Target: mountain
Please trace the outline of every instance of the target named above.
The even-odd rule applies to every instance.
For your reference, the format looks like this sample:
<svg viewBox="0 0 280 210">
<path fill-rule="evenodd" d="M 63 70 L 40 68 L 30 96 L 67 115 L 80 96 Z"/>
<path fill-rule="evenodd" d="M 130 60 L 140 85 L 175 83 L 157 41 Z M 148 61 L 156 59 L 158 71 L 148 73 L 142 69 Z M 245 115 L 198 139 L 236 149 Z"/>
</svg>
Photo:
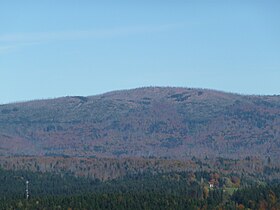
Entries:
<svg viewBox="0 0 280 210">
<path fill-rule="evenodd" d="M 280 158 L 280 96 L 263 96 L 241 95 L 210 90 L 201 89 L 158 87 L 151 87 L 111 92 L 105 94 L 87 97 L 77 96 L 0 105 L 0 156 L 7 156 L 23 155 L 46 156 L 93 157 L 153 157 L 183 159 L 193 157 L 218 157 L 239 158 L 249 156 L 256 156 L 276 158 Z"/>
</svg>

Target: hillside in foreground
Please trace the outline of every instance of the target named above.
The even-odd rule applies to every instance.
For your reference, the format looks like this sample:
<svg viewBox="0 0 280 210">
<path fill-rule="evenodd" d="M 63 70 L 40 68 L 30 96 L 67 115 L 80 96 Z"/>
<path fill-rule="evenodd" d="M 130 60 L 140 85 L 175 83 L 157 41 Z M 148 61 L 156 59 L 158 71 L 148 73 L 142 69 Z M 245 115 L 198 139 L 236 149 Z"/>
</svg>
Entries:
<svg viewBox="0 0 280 210">
<path fill-rule="evenodd" d="M 10 104 L 0 105 L 0 156 L 24 155 L 45 156 L 56 156 L 113 158 L 118 157 L 151 157 L 181 159 L 195 157 L 226 157 L 239 159 L 248 156 L 270 157 L 274 159 L 280 158 L 280 96 L 248 96 L 201 89 L 152 87 L 112 92 L 96 96 L 84 97 L 77 96 Z"/>
</svg>

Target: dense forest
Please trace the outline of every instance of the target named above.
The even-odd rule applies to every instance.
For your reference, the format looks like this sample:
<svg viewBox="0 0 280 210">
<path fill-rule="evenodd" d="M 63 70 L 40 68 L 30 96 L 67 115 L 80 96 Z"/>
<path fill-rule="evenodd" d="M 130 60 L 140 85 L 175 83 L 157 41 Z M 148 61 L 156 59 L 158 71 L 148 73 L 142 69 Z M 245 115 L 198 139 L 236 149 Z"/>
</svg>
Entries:
<svg viewBox="0 0 280 210">
<path fill-rule="evenodd" d="M 238 159 L 248 156 L 264 157 L 269 156 L 273 159 L 279 160 L 280 116 L 280 96 L 247 96 L 202 89 L 149 87 L 130 90 L 118 91 L 87 97 L 76 96 L 45 100 L 39 100 L 22 103 L 0 105 L 0 138 L 1 142 L 0 155 L 9 156 L 55 156 L 111 158 L 149 157 L 181 159 L 189 159 L 193 156 L 201 158 L 205 156 Z"/>
<path fill-rule="evenodd" d="M 235 174 L 230 174 L 224 175 L 220 173 L 202 171 L 192 172 L 180 172 L 158 173 L 149 172 L 134 174 L 129 174 L 124 177 L 112 180 L 102 181 L 95 179 L 83 177 L 78 177 L 68 174 L 60 174 L 6 170 L 0 169 L 0 209 L 247 209 L 280 209 L 280 185 L 279 180 L 268 181 L 255 179 L 245 176 L 239 176 Z M 29 193 L 30 197 L 26 200 L 26 181 L 29 180 Z"/>
</svg>

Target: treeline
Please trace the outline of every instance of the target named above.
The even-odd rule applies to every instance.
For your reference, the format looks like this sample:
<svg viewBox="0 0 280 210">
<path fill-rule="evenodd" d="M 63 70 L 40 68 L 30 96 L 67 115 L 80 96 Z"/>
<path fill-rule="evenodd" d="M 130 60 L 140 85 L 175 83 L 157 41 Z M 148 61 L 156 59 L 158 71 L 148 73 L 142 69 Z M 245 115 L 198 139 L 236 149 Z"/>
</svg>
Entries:
<svg viewBox="0 0 280 210">
<path fill-rule="evenodd" d="M 46 173 L 35 173 L 24 171 L 12 171 L 0 170 L 0 209 L 106 209 L 207 209 L 243 209 L 247 208 L 254 209 L 280 209 L 280 186 L 279 182 L 256 184 L 259 182 L 241 183 L 239 188 L 222 187 L 221 181 L 213 187 L 209 187 L 208 179 L 214 182 L 218 179 L 218 175 L 207 172 L 188 172 L 154 173 L 131 174 L 119 179 L 103 182 L 86 178 L 78 178 L 68 174 L 61 175 Z M 25 197 L 26 180 L 29 180 L 29 190 L 30 196 L 28 200 Z M 242 177 L 241 182 L 247 182 Z"/>
</svg>

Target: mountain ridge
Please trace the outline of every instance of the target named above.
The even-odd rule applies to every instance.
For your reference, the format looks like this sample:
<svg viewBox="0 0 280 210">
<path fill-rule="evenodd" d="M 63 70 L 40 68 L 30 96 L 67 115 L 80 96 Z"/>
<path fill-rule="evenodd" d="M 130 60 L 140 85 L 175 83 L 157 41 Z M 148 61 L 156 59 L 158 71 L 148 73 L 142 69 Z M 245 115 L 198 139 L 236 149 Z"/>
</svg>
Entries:
<svg viewBox="0 0 280 210">
<path fill-rule="evenodd" d="M 92 95 L 69 95 L 54 97 L 45 98 L 37 99 L 33 99 L 18 101 L 13 101 L 4 103 L 0 103 L 0 106 L 10 105 L 21 104 L 32 102 L 41 101 L 54 100 L 62 98 L 73 97 L 79 97 L 84 98 L 95 97 L 99 96 L 112 94 L 117 93 L 121 93 L 121 92 L 138 90 L 145 89 L 157 88 L 162 89 L 183 89 L 196 90 L 207 91 L 216 92 L 241 96 L 254 97 L 280 97 L 280 95 L 278 94 L 250 94 L 234 92 L 221 90 L 213 89 L 209 88 L 183 87 L 163 86 L 142 86 L 144 87 L 139 87 L 127 89 L 113 90 Z"/>
</svg>

